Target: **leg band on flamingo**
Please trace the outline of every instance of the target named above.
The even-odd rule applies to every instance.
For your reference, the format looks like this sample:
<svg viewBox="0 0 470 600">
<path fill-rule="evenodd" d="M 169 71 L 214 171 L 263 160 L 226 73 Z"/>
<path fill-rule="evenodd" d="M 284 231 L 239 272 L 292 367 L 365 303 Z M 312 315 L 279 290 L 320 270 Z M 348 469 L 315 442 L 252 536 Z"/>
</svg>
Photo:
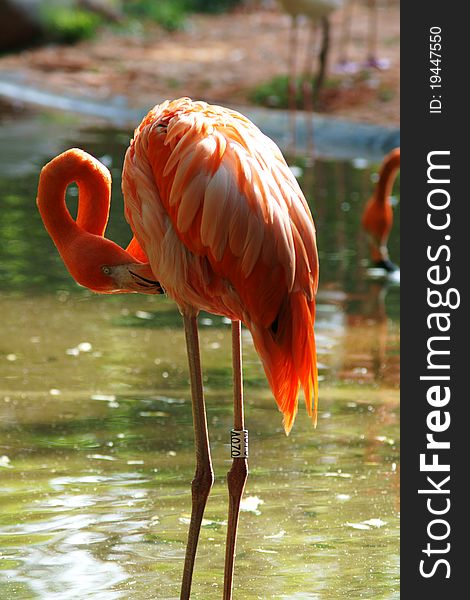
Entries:
<svg viewBox="0 0 470 600">
<path fill-rule="evenodd" d="M 248 430 L 244 429 L 243 430 L 239 430 L 231 429 L 231 458 L 248 458 Z"/>
</svg>

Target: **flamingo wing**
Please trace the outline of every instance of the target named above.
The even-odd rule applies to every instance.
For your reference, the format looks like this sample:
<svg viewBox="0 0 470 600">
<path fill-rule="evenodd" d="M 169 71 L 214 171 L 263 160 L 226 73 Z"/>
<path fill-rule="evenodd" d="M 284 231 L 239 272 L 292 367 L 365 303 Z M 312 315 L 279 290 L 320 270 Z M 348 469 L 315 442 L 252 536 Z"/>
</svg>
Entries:
<svg viewBox="0 0 470 600">
<path fill-rule="evenodd" d="M 159 257 L 159 273 L 163 262 L 161 238 L 167 233 L 169 224 L 191 255 L 205 258 L 215 274 L 233 285 L 251 314 L 264 312 L 276 296 L 280 296 L 274 304 L 279 306 L 281 294 L 300 286 L 310 298 L 317 288 L 318 272 L 314 225 L 305 199 L 295 179 L 276 145 L 247 119 L 235 111 L 179 100 L 150 113 L 139 129 L 126 159 L 124 174 L 132 191 L 126 195 L 126 214 L 134 230 L 144 238 L 141 242 L 152 262 L 152 251 L 148 249 L 158 240 L 159 246 L 153 253 Z M 255 296 L 245 288 L 252 282 L 258 291 Z M 273 290 L 273 278 L 279 285 Z M 210 289 L 210 281 L 205 281 L 206 289 Z"/>
</svg>

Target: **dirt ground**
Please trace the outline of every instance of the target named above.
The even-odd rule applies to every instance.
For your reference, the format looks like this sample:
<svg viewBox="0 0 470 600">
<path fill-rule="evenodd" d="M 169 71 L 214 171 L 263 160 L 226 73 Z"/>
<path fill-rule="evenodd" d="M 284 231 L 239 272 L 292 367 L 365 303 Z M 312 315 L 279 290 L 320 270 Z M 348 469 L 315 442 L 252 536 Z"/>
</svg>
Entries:
<svg viewBox="0 0 470 600">
<path fill-rule="evenodd" d="M 220 15 L 195 15 L 190 18 L 184 30 L 171 33 L 154 26 L 123 35 L 105 28 L 94 40 L 71 46 L 49 46 L 0 57 L 0 79 L 3 71 L 19 73 L 26 83 L 45 89 L 76 96 L 104 100 L 120 95 L 132 107 L 149 107 L 165 98 L 188 96 L 222 104 L 241 105 L 250 104 L 250 92 L 257 85 L 287 71 L 290 18 L 275 6 L 265 9 L 257 7 Z M 390 68 L 386 70 L 368 69 L 355 76 L 335 74 L 334 67 L 340 57 L 340 41 L 343 10 L 337 11 L 332 18 L 329 77 L 339 78 L 339 86 L 333 91 L 326 90 L 323 97 L 323 112 L 352 120 L 392 126 L 399 125 L 399 79 L 400 53 L 399 4 L 397 0 L 378 1 L 379 57 L 390 60 Z M 347 58 L 363 63 L 367 53 L 367 8 L 365 2 L 354 5 L 351 21 L 351 40 Z M 299 70 L 304 62 L 307 45 L 307 23 L 303 24 L 298 62 Z"/>
</svg>

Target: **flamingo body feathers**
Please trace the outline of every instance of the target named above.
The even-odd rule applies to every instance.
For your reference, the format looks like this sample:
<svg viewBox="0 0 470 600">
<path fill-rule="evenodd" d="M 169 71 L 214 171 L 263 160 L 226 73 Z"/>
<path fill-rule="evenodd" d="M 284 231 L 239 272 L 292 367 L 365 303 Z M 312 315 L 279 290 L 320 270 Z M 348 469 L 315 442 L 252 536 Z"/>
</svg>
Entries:
<svg viewBox="0 0 470 600">
<path fill-rule="evenodd" d="M 242 320 L 250 330 L 278 405 L 283 413 L 286 431 L 290 431 L 296 412 L 299 387 L 303 387 L 308 412 L 316 419 L 317 387 L 316 357 L 313 327 L 315 315 L 315 294 L 318 283 L 318 263 L 314 224 L 304 196 L 277 146 L 244 116 L 235 111 L 183 98 L 156 106 L 144 119 L 136 131 L 125 158 L 123 172 L 123 189 L 126 217 L 165 290 L 186 313 L 196 313 L 201 309 L 233 319 Z"/>
</svg>

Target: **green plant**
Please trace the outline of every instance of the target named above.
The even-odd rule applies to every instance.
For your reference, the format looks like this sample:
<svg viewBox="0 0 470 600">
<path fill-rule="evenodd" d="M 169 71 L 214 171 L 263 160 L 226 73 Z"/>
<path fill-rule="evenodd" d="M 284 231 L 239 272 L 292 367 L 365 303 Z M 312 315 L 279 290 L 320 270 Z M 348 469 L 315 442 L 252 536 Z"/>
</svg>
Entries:
<svg viewBox="0 0 470 600">
<path fill-rule="evenodd" d="M 286 107 L 288 100 L 288 79 L 286 75 L 279 75 L 268 81 L 262 83 L 255 87 L 250 93 L 250 100 L 256 104 L 279 108 Z M 299 95 L 297 92 L 297 103 L 299 100 Z"/>
<path fill-rule="evenodd" d="M 172 31 L 180 28 L 183 26 L 186 14 L 186 4 L 185 0 L 162 0 L 157 2 L 146 0 L 132 0 L 124 4 L 124 10 L 130 16 L 142 20 L 148 19 L 156 22 L 166 29 Z"/>
<path fill-rule="evenodd" d="M 277 75 L 270 80 L 262 83 L 250 91 L 249 98 L 253 103 L 274 108 L 288 108 L 289 103 L 288 84 L 288 75 Z M 304 80 L 299 76 L 296 80 L 296 95 L 295 99 L 297 108 L 304 109 L 304 97 L 303 92 Z M 322 90 L 321 96 L 325 91 L 332 90 L 336 90 L 341 88 L 341 80 L 334 78 L 330 78 L 325 81 Z M 313 79 L 312 86 L 316 85 Z"/>
<path fill-rule="evenodd" d="M 381 87 L 378 91 L 378 96 L 379 100 L 383 102 L 387 102 L 391 101 L 394 98 L 395 94 L 395 90 L 389 87 Z"/>
<path fill-rule="evenodd" d="M 68 43 L 72 43 L 93 37 L 102 20 L 98 15 L 87 11 L 70 7 L 61 7 L 56 5 L 54 6 L 49 6 L 42 12 L 42 19 L 46 37 L 54 41 Z"/>
<path fill-rule="evenodd" d="M 288 79 L 287 75 L 278 75 L 268 81 L 262 83 L 253 89 L 250 93 L 250 100 L 256 104 L 276 108 L 287 108 L 289 103 L 288 84 Z M 302 109 L 304 100 L 302 91 L 303 85 L 303 80 L 297 77 L 296 84 L 296 106 Z"/>
<path fill-rule="evenodd" d="M 223 12 L 229 10 L 235 6 L 241 3 L 242 0 L 186 0 L 187 8 L 193 12 L 201 12 L 212 13 Z"/>
<path fill-rule="evenodd" d="M 188 14 L 197 12 L 210 13 L 219 13 L 230 9 L 241 2 L 241 0 L 134 0 L 130 0 L 122 4 L 124 11 L 130 16 L 140 19 L 148 19 L 156 22 L 166 29 L 172 31 L 182 27 Z"/>
</svg>

